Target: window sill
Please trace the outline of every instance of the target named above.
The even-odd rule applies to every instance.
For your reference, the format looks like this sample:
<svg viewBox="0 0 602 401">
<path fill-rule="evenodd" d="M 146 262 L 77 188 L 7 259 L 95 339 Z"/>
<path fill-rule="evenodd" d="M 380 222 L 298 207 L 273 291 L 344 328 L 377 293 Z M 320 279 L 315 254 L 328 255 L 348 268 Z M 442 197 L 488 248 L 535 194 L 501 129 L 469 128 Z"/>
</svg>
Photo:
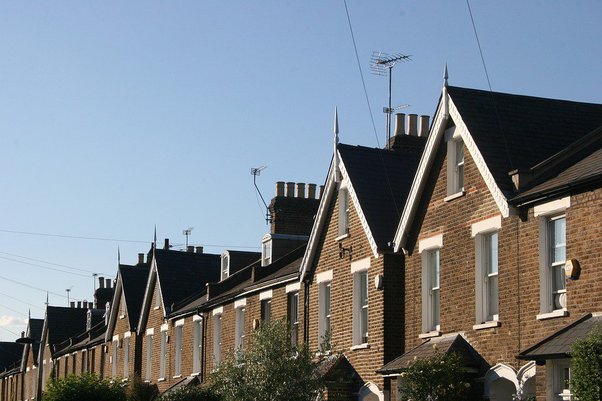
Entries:
<svg viewBox="0 0 602 401">
<path fill-rule="evenodd" d="M 121 315 L 120 314 L 119 319 L 124 319 L 125 317 L 125 315 Z"/>
<path fill-rule="evenodd" d="M 148 379 L 143 382 L 147 383 L 151 383 L 151 380 L 148 380 Z"/>
<path fill-rule="evenodd" d="M 315 356 L 318 357 L 324 356 L 328 356 L 332 354 L 332 351 L 320 352 L 319 351 L 315 353 Z"/>
<path fill-rule="evenodd" d="M 124 378 L 123 380 L 122 378 L 122 383 L 127 383 L 129 381 L 128 378 Z"/>
<path fill-rule="evenodd" d="M 162 382 L 166 380 L 165 378 L 159 378 L 158 377 L 157 382 Z"/>
<path fill-rule="evenodd" d="M 442 332 L 438 330 L 436 331 L 431 331 L 426 333 L 422 333 L 417 336 L 421 339 L 436 337 L 441 336 Z"/>
<path fill-rule="evenodd" d="M 182 375 L 180 374 L 178 375 L 176 375 L 171 378 L 175 379 L 178 379 L 182 377 Z"/>
<path fill-rule="evenodd" d="M 539 314 L 536 317 L 537 320 L 543 320 L 561 317 L 565 317 L 570 315 L 569 314 L 568 310 L 564 309 L 558 309 L 560 310 L 555 310 L 551 312 Z"/>
<path fill-rule="evenodd" d="M 489 321 L 479 324 L 473 325 L 473 330 L 480 330 L 484 329 L 493 328 L 501 326 L 501 322 L 499 321 Z"/>
<path fill-rule="evenodd" d="M 157 310 L 161 309 L 160 308 L 160 306 L 156 306 L 152 309 Z"/>
<path fill-rule="evenodd" d="M 351 234 L 347 233 L 342 235 L 341 235 L 335 238 L 335 241 L 338 242 L 351 236 L 349 235 Z"/>
<path fill-rule="evenodd" d="M 365 343 L 356 345 L 350 347 L 351 352 L 352 351 L 364 349 L 368 349 L 370 348 L 370 344 L 368 343 Z"/>
<path fill-rule="evenodd" d="M 453 200 L 464 196 L 466 192 L 463 188 L 462 190 L 456 193 L 450 195 L 444 198 L 444 202 L 448 202 Z"/>
<path fill-rule="evenodd" d="M 193 372 L 195 373 L 191 373 L 190 377 L 191 376 L 195 377 L 193 376 L 199 376 L 200 374 L 200 372 Z"/>
</svg>

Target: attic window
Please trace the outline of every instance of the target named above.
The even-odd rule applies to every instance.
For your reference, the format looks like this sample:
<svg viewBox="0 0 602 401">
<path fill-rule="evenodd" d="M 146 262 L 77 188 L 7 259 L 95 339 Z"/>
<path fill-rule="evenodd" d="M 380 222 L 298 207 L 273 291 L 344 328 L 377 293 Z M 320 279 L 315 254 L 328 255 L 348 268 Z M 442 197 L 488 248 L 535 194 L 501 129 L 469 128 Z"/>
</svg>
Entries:
<svg viewBox="0 0 602 401">
<path fill-rule="evenodd" d="M 222 254 L 221 263 L 221 276 L 220 280 L 222 280 L 226 279 L 229 275 L 229 255 L 226 251 Z"/>
<path fill-rule="evenodd" d="M 340 187 L 338 197 L 339 205 L 338 214 L 339 212 L 338 221 L 338 238 L 344 237 L 349 235 L 349 193 L 347 187 Z"/>
<path fill-rule="evenodd" d="M 447 143 L 447 166 L 447 193 L 448 197 L 464 193 L 464 143 L 459 134 L 456 134 L 455 126 L 446 130 L 445 135 Z"/>
<path fill-rule="evenodd" d="M 271 264 L 272 260 L 272 240 L 270 236 L 266 236 L 263 240 L 262 245 L 262 261 L 261 265 L 264 266 Z"/>
</svg>

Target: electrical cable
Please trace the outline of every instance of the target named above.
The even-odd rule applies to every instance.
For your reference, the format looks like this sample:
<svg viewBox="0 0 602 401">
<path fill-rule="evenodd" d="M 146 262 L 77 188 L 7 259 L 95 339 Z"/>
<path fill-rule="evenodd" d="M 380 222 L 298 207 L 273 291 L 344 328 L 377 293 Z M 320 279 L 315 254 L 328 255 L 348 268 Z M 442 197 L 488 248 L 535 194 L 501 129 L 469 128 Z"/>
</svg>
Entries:
<svg viewBox="0 0 602 401">
<path fill-rule="evenodd" d="M 17 263 L 25 264 L 29 266 L 35 267 L 48 270 L 55 271 L 82 277 L 90 277 L 90 275 L 88 275 L 80 273 L 68 271 L 55 268 L 43 266 L 35 264 L 29 262 L 21 261 L 2 256 L 0 256 L 0 259 L 2 259 Z"/>
<path fill-rule="evenodd" d="M 25 304 L 31 307 L 36 308 L 42 310 L 44 310 L 44 308 L 35 305 L 12 296 L 5 293 L 0 292 L 0 295 L 5 296 L 3 297 L 9 298 L 14 300 Z"/>
<path fill-rule="evenodd" d="M 80 300 L 73 298 L 57 293 L 28 284 L 20 281 L 9 278 L 0 275 L 0 279 L 7 281 L 26 287 L 36 290 L 41 291 L 45 293 L 54 295 L 62 298 L 69 299 L 75 301 L 80 301 Z"/>
<path fill-rule="evenodd" d="M 72 239 L 91 240 L 102 241 L 117 242 L 138 243 L 142 243 L 147 244 L 149 241 L 134 240 L 124 239 L 106 238 L 102 237 L 91 237 L 71 235 L 67 235 L 47 233 L 34 232 L 20 231 L 14 230 L 0 229 L 0 232 L 7 233 L 16 234 L 31 235 L 42 236 L 63 238 Z"/>
<path fill-rule="evenodd" d="M 0 308 L 2 308 L 6 309 L 23 316 L 28 316 L 28 315 L 24 313 L 11 308 L 5 305 L 1 304 L 0 303 Z"/>
<path fill-rule="evenodd" d="M 0 330 L 1 329 L 5 330 L 9 332 L 17 337 L 20 337 L 20 334 L 18 334 L 6 328 L 7 327 L 0 326 Z"/>
<path fill-rule="evenodd" d="M 103 274 L 105 273 L 100 273 L 85 269 L 81 268 L 74 267 L 57 263 L 51 262 L 45 260 L 33 258 L 12 253 L 0 251 L 0 254 L 11 256 L 23 259 L 30 260 L 43 263 L 46 264 L 65 268 L 67 269 L 79 271 L 91 274 Z"/>
</svg>

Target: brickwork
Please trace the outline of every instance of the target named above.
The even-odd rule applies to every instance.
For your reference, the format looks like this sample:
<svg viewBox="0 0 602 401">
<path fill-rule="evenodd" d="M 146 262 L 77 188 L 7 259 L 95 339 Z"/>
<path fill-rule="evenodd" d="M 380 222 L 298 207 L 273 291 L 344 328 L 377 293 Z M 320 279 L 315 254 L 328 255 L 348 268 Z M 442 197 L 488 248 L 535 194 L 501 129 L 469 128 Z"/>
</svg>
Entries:
<svg viewBox="0 0 602 401">
<path fill-rule="evenodd" d="M 471 225 L 500 213 L 474 161 L 465 149 L 464 179 L 465 195 L 447 202 L 447 174 L 445 148 L 443 144 L 435 162 L 413 225 L 414 234 L 408 244 L 409 254 L 406 259 L 405 304 L 406 313 L 405 332 L 405 346 L 407 350 L 423 341 L 418 337 L 422 330 L 422 257 L 418 248 L 419 241 L 439 234 L 443 234 L 443 246 L 440 250 L 440 325 L 442 333 L 464 332 L 467 339 L 492 367 L 500 362 L 517 370 L 527 362 L 516 359 L 519 352 L 577 319 L 587 312 L 602 310 L 602 298 L 590 295 L 602 291 L 602 271 L 595 268 L 600 265 L 602 249 L 599 239 L 602 233 L 602 190 L 597 190 L 571 196 L 571 206 L 566 211 L 567 258 L 578 258 L 582 267 L 582 275 L 578 281 L 567 281 L 567 292 L 569 316 L 538 321 L 536 317 L 540 312 L 540 270 L 539 253 L 540 219 L 534 217 L 532 208 L 522 220 L 516 213 L 501 220 L 501 228 L 498 232 L 499 292 L 499 316 L 500 326 L 478 330 L 472 329 L 476 322 L 475 271 L 475 240 L 471 235 Z M 542 386 L 538 367 L 538 397 L 546 397 L 539 392 Z"/>
</svg>

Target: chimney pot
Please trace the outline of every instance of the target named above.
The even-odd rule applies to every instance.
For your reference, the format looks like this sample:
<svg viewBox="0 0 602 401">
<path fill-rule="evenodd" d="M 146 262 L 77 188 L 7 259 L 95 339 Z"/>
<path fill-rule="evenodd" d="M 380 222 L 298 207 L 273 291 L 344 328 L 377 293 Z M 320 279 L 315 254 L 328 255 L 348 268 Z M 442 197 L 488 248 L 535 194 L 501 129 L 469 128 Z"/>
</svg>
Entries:
<svg viewBox="0 0 602 401">
<path fill-rule="evenodd" d="M 315 199 L 316 193 L 316 184 L 314 184 L 310 183 L 309 185 L 308 183 L 308 192 L 307 197 L 310 199 Z"/>
<path fill-rule="evenodd" d="M 429 128 L 429 123 L 430 117 L 427 115 L 421 115 L 420 118 L 420 123 L 419 136 L 422 137 L 426 137 L 428 136 Z"/>
<path fill-rule="evenodd" d="M 82 300 L 82 308 L 87 309 L 88 307 L 88 303 L 85 299 L 83 302 Z"/>
<path fill-rule="evenodd" d="M 204 249 L 203 246 L 197 246 L 195 247 L 196 253 L 201 254 L 203 254 Z"/>
<path fill-rule="evenodd" d="M 77 301 L 77 307 L 78 309 L 82 307 L 81 302 L 82 301 Z"/>
<path fill-rule="evenodd" d="M 294 197 L 295 195 L 295 183 L 293 182 L 287 182 L 286 185 L 286 197 Z"/>
<path fill-rule="evenodd" d="M 110 278 L 106 278 L 105 281 L 105 287 L 107 288 L 111 288 L 111 280 Z"/>
<path fill-rule="evenodd" d="M 409 114 L 408 117 L 409 117 L 408 122 L 408 135 L 415 136 L 417 136 L 417 118 L 418 118 L 417 114 Z"/>
<path fill-rule="evenodd" d="M 71 301 L 70 303 L 70 307 L 73 308 L 75 308 L 75 301 Z"/>
<path fill-rule="evenodd" d="M 319 190 L 319 198 L 317 199 L 321 199 L 323 195 L 324 189 L 324 185 L 320 185 Z"/>
<path fill-rule="evenodd" d="M 99 282 L 99 288 L 104 288 L 104 278 L 102 277 L 100 277 L 98 278 Z"/>
<path fill-rule="evenodd" d="M 297 188 L 297 197 L 300 198 L 305 198 L 305 183 L 298 183 L 296 184 Z"/>
<path fill-rule="evenodd" d="M 396 113 L 395 116 L 395 128 L 394 135 L 397 136 L 401 135 L 405 135 L 405 113 Z"/>
<path fill-rule="evenodd" d="M 284 196 L 285 192 L 285 184 L 283 181 L 279 181 L 277 182 L 276 183 L 276 196 Z"/>
<path fill-rule="evenodd" d="M 25 331 L 22 331 L 21 334 L 21 338 L 24 338 L 25 336 Z"/>
<path fill-rule="evenodd" d="M 190 244 L 187 248 L 187 252 L 192 252 L 190 253 L 194 252 L 194 246 L 190 246 Z"/>
<path fill-rule="evenodd" d="M 145 254 L 143 253 L 138 253 L 138 264 L 143 264 L 144 262 L 144 258 Z"/>
<path fill-rule="evenodd" d="M 170 249 L 169 238 L 165 238 L 164 241 L 164 249 L 168 250 Z"/>
</svg>

